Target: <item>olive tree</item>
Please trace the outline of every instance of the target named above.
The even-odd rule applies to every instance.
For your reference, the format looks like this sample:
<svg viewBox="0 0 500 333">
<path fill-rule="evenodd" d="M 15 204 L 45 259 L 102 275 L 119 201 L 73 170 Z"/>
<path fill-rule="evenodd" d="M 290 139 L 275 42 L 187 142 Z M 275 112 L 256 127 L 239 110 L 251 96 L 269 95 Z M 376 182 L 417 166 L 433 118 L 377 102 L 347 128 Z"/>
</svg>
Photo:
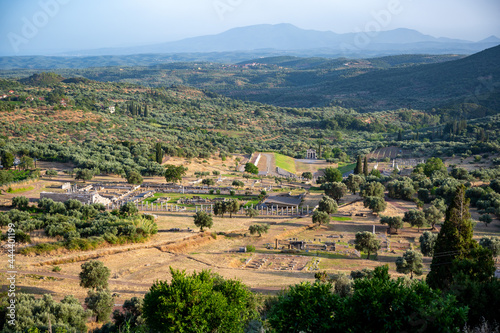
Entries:
<svg viewBox="0 0 500 333">
<path fill-rule="evenodd" d="M 79 300 L 72 295 L 66 295 L 60 302 L 56 302 L 50 294 L 45 294 L 41 297 L 36 297 L 33 295 L 21 293 L 16 293 L 16 299 L 15 308 L 18 315 L 13 325 L 4 325 L 4 332 L 30 332 L 35 329 L 40 332 L 46 330 L 49 325 L 49 319 L 53 332 L 57 332 L 78 333 L 87 331 L 86 323 L 92 312 L 83 308 Z"/>
<path fill-rule="evenodd" d="M 87 297 L 85 299 L 85 303 L 88 309 L 90 309 L 96 317 L 96 322 L 108 322 L 114 306 L 114 301 L 112 296 L 109 290 L 105 289 L 99 289 L 97 290 L 89 290 Z"/>
<path fill-rule="evenodd" d="M 424 212 L 420 210 L 414 209 L 410 209 L 409 211 L 405 212 L 403 219 L 404 222 L 410 223 L 412 227 L 417 226 L 418 228 L 418 233 L 420 229 L 420 228 L 425 226 L 427 223 Z"/>
<path fill-rule="evenodd" d="M 360 189 L 360 188 L 364 183 L 365 181 L 363 177 L 358 175 L 352 174 L 350 174 L 345 181 L 345 183 L 347 187 L 352 193 L 352 194 L 356 194 Z"/>
<path fill-rule="evenodd" d="M 487 226 L 492 222 L 492 218 L 490 214 L 482 214 L 481 216 L 480 214 L 479 221 L 484 222 L 485 226 Z"/>
<path fill-rule="evenodd" d="M 410 273 L 410 278 L 413 279 L 413 274 L 419 275 L 423 275 L 423 265 L 422 254 L 418 252 L 408 249 L 403 255 L 402 257 L 398 257 L 396 260 L 397 272 L 401 273 L 406 274 Z"/>
<path fill-rule="evenodd" d="M 18 196 L 20 197 L 14 197 L 12 200 L 12 206 L 13 208 L 17 208 L 20 210 L 24 210 L 28 209 L 29 203 L 29 199 L 23 196 Z"/>
<path fill-rule="evenodd" d="M 425 216 L 425 220 L 430 224 L 433 230 L 435 229 L 435 225 L 440 222 L 443 218 L 444 217 L 444 213 L 435 206 L 431 205 L 423 210 L 424 216 Z"/>
<path fill-rule="evenodd" d="M 313 214 L 312 219 L 313 223 L 316 223 L 320 225 L 323 224 L 328 224 L 330 221 L 330 217 L 328 213 L 321 211 L 316 210 Z"/>
<path fill-rule="evenodd" d="M 137 185 L 139 185 L 143 183 L 143 178 L 141 174 L 137 171 L 136 170 L 132 170 L 126 174 L 126 177 L 127 183 Z"/>
<path fill-rule="evenodd" d="M 381 216 L 380 221 L 381 224 L 387 224 L 389 229 L 394 228 L 395 229 L 397 234 L 398 229 L 404 228 L 403 227 L 404 224 L 402 218 L 399 216 L 391 216 L 393 217 L 387 216 Z"/>
<path fill-rule="evenodd" d="M 81 271 L 79 275 L 80 279 L 80 286 L 85 288 L 96 289 L 107 289 L 108 285 L 108 280 L 110 276 L 110 271 L 101 261 L 95 260 L 91 260 L 86 262 L 81 265 Z"/>
<path fill-rule="evenodd" d="M 204 228 L 210 228 L 213 226 L 213 222 L 212 215 L 204 211 L 198 211 L 194 216 L 194 225 L 200 228 L 200 232 L 204 232 Z"/>
<path fill-rule="evenodd" d="M 357 232 L 355 236 L 355 249 L 359 251 L 367 252 L 367 259 L 369 259 L 372 252 L 377 252 L 380 248 L 380 242 L 377 238 L 375 234 L 374 234 L 370 232 L 367 231 L 363 232 Z"/>
<path fill-rule="evenodd" d="M 256 225 L 252 225 L 249 227 L 249 231 L 251 235 L 258 234 L 260 238 L 262 234 L 263 233 L 267 233 L 269 229 L 269 225 L 267 224 L 254 224 Z"/>
<path fill-rule="evenodd" d="M 372 210 L 374 214 L 375 213 L 379 213 L 382 212 L 386 209 L 387 205 L 384 199 L 380 197 L 370 196 L 364 199 L 363 204 L 364 202 L 364 207 L 366 207 Z"/>
<path fill-rule="evenodd" d="M 302 174 L 302 178 L 309 180 L 313 179 L 313 174 L 310 172 L 305 172 L 303 173 Z"/>
<path fill-rule="evenodd" d="M 77 180 L 81 180 L 84 182 L 85 182 L 92 179 L 93 178 L 95 174 L 94 174 L 93 170 L 87 169 L 78 169 L 75 173 L 75 179 Z"/>
<path fill-rule="evenodd" d="M 365 198 L 368 197 L 378 197 L 383 198 L 384 196 L 385 188 L 381 183 L 377 182 L 369 182 L 363 186 L 363 188 L 361 192 L 361 196 Z"/>
<path fill-rule="evenodd" d="M 134 203 L 132 202 L 127 202 L 126 204 L 120 207 L 120 213 L 123 215 L 129 216 L 134 215 L 138 213 L 138 209 Z"/>
<path fill-rule="evenodd" d="M 165 167 L 164 176 L 167 182 L 174 182 L 181 181 L 183 176 L 186 174 L 187 170 L 188 169 L 182 166 L 169 165 L 165 165 Z"/>
<path fill-rule="evenodd" d="M 259 170 L 257 166 L 256 167 L 253 163 L 248 162 L 245 166 L 245 171 L 251 174 L 258 174 Z"/>
<path fill-rule="evenodd" d="M 498 237 L 484 237 L 480 239 L 479 244 L 483 247 L 489 249 L 492 253 L 494 257 L 500 255 L 500 238 Z"/>
<path fill-rule="evenodd" d="M 338 208 L 337 202 L 333 199 L 326 195 L 320 200 L 318 210 L 324 212 L 328 214 L 332 214 L 337 212 Z"/>
<path fill-rule="evenodd" d="M 233 214 L 237 213 L 240 209 L 241 204 L 240 203 L 237 199 L 231 199 L 230 201 L 226 203 L 227 205 L 227 212 L 229 212 L 230 216 L 231 219 Z"/>
<path fill-rule="evenodd" d="M 258 210 L 253 208 L 247 208 L 245 211 L 246 216 L 250 217 L 251 218 L 257 217 L 259 214 Z"/>
<path fill-rule="evenodd" d="M 324 190 L 326 195 L 332 198 L 338 202 L 341 198 L 347 194 L 348 190 L 346 185 L 342 183 L 338 182 L 328 182 L 321 185 L 321 189 Z"/>
<path fill-rule="evenodd" d="M 335 168 L 329 167 L 324 170 L 324 178 L 326 182 L 341 182 L 342 180 L 342 174 L 339 169 Z"/>
</svg>

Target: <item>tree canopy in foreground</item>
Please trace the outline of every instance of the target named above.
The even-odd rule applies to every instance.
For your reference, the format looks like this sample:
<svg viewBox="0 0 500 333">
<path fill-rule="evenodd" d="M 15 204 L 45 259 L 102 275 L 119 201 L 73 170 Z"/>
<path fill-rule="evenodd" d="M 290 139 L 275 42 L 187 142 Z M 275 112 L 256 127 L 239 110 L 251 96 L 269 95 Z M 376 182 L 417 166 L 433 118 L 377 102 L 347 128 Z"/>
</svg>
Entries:
<svg viewBox="0 0 500 333">
<path fill-rule="evenodd" d="M 183 271 L 171 269 L 172 279 L 170 283 L 166 281 L 156 281 L 145 296 L 143 306 L 143 315 L 149 328 L 157 332 L 242 332 L 247 322 L 257 317 L 254 300 L 254 296 L 246 286 L 237 280 L 225 280 L 220 276 L 205 270 L 199 273 L 194 272 L 192 275 L 188 275 Z"/>
</svg>

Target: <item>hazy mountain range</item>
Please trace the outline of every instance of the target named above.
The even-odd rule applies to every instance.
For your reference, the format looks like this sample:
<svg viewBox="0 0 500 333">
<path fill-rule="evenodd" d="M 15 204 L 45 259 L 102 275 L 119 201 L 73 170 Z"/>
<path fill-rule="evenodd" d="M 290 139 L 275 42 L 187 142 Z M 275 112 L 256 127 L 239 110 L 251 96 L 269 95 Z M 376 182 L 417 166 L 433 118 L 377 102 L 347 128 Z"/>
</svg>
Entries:
<svg viewBox="0 0 500 333">
<path fill-rule="evenodd" d="M 145 46 L 88 50 L 63 54 L 81 56 L 170 53 L 194 53 L 248 51 L 260 50 L 265 51 L 273 50 L 303 52 L 308 53 L 302 55 L 333 56 L 369 56 L 388 55 L 406 53 L 418 53 L 437 54 L 450 53 L 471 54 L 485 49 L 500 44 L 500 39 L 493 36 L 478 42 L 446 38 L 437 38 L 409 29 L 396 29 L 373 34 L 361 33 L 351 33 L 339 34 L 329 31 L 304 30 L 290 24 L 280 24 L 274 25 L 264 24 L 231 29 L 219 34 L 189 38 L 178 41 Z"/>
<path fill-rule="evenodd" d="M 54 56 L 10 56 L 0 57 L 0 69 L 44 69 L 125 66 L 147 66 L 177 62 L 201 62 L 236 63 L 250 59 L 281 56 L 337 58 L 370 58 L 406 54 L 432 54 L 436 55 L 451 54 L 469 55 L 499 45 L 500 39 L 493 36 L 478 42 L 446 38 L 437 38 L 409 29 L 398 29 L 381 32 L 371 37 L 364 33 L 353 33 L 339 34 L 328 31 L 303 30 L 290 24 L 280 24 L 276 25 L 257 25 L 232 29 L 220 34 L 184 39 L 179 41 L 145 46 L 99 49 L 65 53 Z"/>
</svg>

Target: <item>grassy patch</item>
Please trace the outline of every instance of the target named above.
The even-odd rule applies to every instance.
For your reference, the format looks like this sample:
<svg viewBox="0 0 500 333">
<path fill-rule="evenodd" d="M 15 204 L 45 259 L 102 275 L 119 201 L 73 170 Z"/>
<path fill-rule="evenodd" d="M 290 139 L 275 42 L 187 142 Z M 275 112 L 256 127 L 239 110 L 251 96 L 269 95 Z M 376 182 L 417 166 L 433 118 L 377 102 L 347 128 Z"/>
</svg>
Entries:
<svg viewBox="0 0 500 333">
<path fill-rule="evenodd" d="M 332 220 L 337 221 L 350 221 L 353 219 L 349 217 L 340 217 L 334 216 L 333 215 Z"/>
<path fill-rule="evenodd" d="M 324 190 L 321 190 L 319 186 L 313 186 L 315 187 L 311 187 L 309 190 L 310 193 L 324 193 Z"/>
<path fill-rule="evenodd" d="M 291 157 L 276 153 L 274 153 L 275 158 L 276 166 L 280 168 L 288 171 L 294 173 L 296 173 L 295 159 Z"/>
<path fill-rule="evenodd" d="M 355 169 L 356 165 L 356 163 L 352 163 L 354 164 L 349 164 L 339 165 L 338 169 L 339 169 L 342 174 L 344 174 Z"/>
<path fill-rule="evenodd" d="M 20 188 L 14 189 L 10 188 L 6 191 L 9 193 L 20 193 L 32 190 L 35 188 L 31 186 L 24 188 Z"/>
</svg>

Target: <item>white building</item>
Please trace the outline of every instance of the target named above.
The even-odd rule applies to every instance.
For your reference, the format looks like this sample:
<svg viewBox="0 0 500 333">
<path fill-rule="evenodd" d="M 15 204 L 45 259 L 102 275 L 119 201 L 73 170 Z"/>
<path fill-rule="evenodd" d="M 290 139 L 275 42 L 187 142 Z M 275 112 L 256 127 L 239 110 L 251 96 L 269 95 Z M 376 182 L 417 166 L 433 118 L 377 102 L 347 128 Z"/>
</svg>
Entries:
<svg viewBox="0 0 500 333">
<path fill-rule="evenodd" d="M 309 159 L 316 160 L 317 158 L 316 150 L 312 149 L 308 149 L 307 152 L 307 157 L 305 158 Z"/>
</svg>

